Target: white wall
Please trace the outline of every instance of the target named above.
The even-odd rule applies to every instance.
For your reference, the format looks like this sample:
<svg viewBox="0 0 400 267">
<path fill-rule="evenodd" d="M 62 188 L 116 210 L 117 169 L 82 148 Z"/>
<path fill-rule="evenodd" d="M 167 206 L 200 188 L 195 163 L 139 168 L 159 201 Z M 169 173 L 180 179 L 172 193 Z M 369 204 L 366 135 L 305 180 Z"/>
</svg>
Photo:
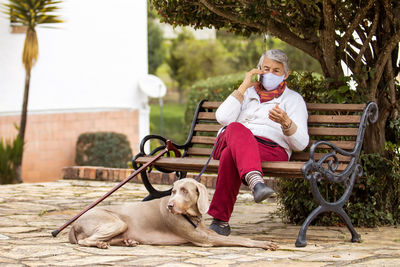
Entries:
<svg viewBox="0 0 400 267">
<path fill-rule="evenodd" d="M 59 13 L 66 22 L 55 26 L 58 29 L 37 28 L 39 43 L 39 56 L 38 61 L 32 71 L 30 96 L 28 109 L 30 113 L 109 110 L 123 108 L 147 110 L 147 97 L 140 92 L 137 86 L 137 78 L 147 74 L 147 45 L 146 0 L 65 0 Z M 11 34 L 8 19 L 1 15 L 0 20 L 0 115 L 19 114 L 21 110 L 25 75 L 21 61 L 24 38 L 25 34 Z"/>
</svg>

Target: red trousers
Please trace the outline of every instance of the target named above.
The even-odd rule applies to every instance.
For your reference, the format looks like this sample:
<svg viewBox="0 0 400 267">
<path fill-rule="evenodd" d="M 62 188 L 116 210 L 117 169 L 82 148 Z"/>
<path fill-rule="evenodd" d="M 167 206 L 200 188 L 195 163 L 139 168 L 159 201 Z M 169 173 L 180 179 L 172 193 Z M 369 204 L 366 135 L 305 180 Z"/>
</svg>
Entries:
<svg viewBox="0 0 400 267">
<path fill-rule="evenodd" d="M 258 171 L 262 173 L 261 161 L 288 161 L 288 156 L 285 150 L 281 146 L 272 147 L 258 142 L 255 138 L 251 131 L 240 123 L 235 122 L 228 125 L 225 130 L 219 135 L 213 158 L 219 160 L 219 164 L 218 175 L 215 192 L 209 208 L 208 214 L 217 219 L 224 221 L 229 221 L 238 195 L 240 186 L 243 181 L 245 174 L 251 171 Z M 263 137 L 263 140 L 271 141 Z"/>
</svg>

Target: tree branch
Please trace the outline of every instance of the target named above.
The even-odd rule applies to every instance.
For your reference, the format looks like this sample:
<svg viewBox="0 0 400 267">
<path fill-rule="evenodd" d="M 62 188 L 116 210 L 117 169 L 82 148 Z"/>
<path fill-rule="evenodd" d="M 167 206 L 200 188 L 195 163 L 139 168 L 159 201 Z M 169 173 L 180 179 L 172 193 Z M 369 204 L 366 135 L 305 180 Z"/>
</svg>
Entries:
<svg viewBox="0 0 400 267">
<path fill-rule="evenodd" d="M 378 53 L 378 49 L 374 43 L 372 42 L 371 41 L 372 48 L 372 52 L 370 48 L 366 50 L 364 56 L 368 62 L 372 62 L 374 57 L 375 56 L 373 55 Z M 360 28 L 362 27 L 357 27 L 356 32 L 360 39 L 362 40 L 362 44 L 364 44 L 365 43 L 367 38 L 364 34 L 364 31 Z M 352 38 L 350 41 L 353 45 L 353 42 L 355 42 Z M 360 45 L 360 50 L 362 47 L 362 45 Z M 373 53 L 374 52 L 376 53 Z"/>
<path fill-rule="evenodd" d="M 338 71 L 337 62 L 338 55 L 337 54 L 335 38 L 336 32 L 335 34 L 334 16 L 334 12 L 332 4 L 330 0 L 323 0 L 323 7 L 324 27 L 321 33 L 321 42 L 323 53 L 323 57 L 329 70 L 329 76 L 335 78 L 339 75 Z"/>
<path fill-rule="evenodd" d="M 219 16 L 229 20 L 233 22 L 238 24 L 247 26 L 253 28 L 259 29 L 261 31 L 266 31 L 264 30 L 266 29 L 258 24 L 248 22 L 238 19 L 238 17 L 231 13 L 226 12 L 221 10 L 214 5 L 205 0 L 200 0 L 201 3 L 208 9 L 212 12 Z"/>
<path fill-rule="evenodd" d="M 339 51 L 343 51 L 350 38 L 351 38 L 355 30 L 358 26 L 362 20 L 365 16 L 368 11 L 372 6 L 375 1 L 376 0 L 369 0 L 369 1 L 361 10 L 357 12 L 355 17 L 351 23 L 348 27 L 344 35 L 339 42 Z"/>
<path fill-rule="evenodd" d="M 397 46 L 400 41 L 400 31 L 397 31 L 389 40 L 383 48 L 380 53 L 375 65 L 376 72 L 372 81 L 370 91 L 371 89 L 370 95 L 371 99 L 374 99 L 376 92 L 378 84 L 381 78 L 386 65 L 387 61 L 391 55 L 392 50 Z"/>
<path fill-rule="evenodd" d="M 372 23 L 370 32 L 369 32 L 367 37 L 363 42 L 363 46 L 362 46 L 356 59 L 355 60 L 355 65 L 354 72 L 356 73 L 360 70 L 362 62 L 362 57 L 364 56 L 366 49 L 370 47 L 370 43 L 372 39 L 375 34 L 377 27 L 379 19 L 379 14 L 378 9 L 376 9 L 374 19 Z"/>
<path fill-rule="evenodd" d="M 264 33 L 269 32 L 273 35 L 286 42 L 296 47 L 310 55 L 314 57 L 316 56 L 315 50 L 315 46 L 309 43 L 291 32 L 286 25 L 269 20 L 267 25 L 262 25 L 254 23 L 244 21 L 240 19 L 232 13 L 222 10 L 217 7 L 206 0 L 200 0 L 201 3 L 208 9 L 217 15 L 237 24 L 257 29 Z"/>
<path fill-rule="evenodd" d="M 392 24 L 393 24 L 397 23 L 395 21 L 395 17 L 393 13 L 392 12 L 393 7 L 392 6 L 389 0 L 383 0 L 382 3 L 386 13 L 385 15 L 387 16 Z"/>
</svg>

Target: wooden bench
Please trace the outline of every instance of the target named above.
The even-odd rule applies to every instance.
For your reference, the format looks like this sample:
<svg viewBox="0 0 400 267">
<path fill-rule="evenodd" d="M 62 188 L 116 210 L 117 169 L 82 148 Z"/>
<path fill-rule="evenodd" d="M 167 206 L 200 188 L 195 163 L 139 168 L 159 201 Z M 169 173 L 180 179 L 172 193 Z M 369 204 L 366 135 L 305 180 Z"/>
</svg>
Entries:
<svg viewBox="0 0 400 267">
<path fill-rule="evenodd" d="M 309 225 L 318 214 L 330 211 L 337 213 L 344 221 L 352 235 L 351 242 L 360 242 L 360 236 L 355 230 L 348 216 L 342 208 L 350 196 L 356 178 L 362 176 L 362 168 L 358 162 L 367 122 L 374 123 L 378 116 L 378 107 L 373 101 L 366 104 L 330 104 L 306 103 L 309 115 L 308 122 L 308 129 L 310 137 L 310 143 L 305 151 L 293 153 L 289 162 L 262 162 L 262 168 L 265 176 L 274 177 L 299 178 L 303 177 L 310 182 L 312 194 L 319 206 L 308 216 L 301 228 L 295 245 L 301 247 L 306 246 L 306 232 Z M 153 167 L 159 171 L 168 173 L 175 172 L 177 179 L 185 178 L 187 172 L 200 172 L 207 161 L 216 138 L 216 134 L 222 126 L 217 123 L 214 113 L 222 102 L 210 102 L 203 100 L 197 106 L 189 135 L 184 145 L 173 143 L 177 148 L 183 150 L 182 157 L 173 157 L 169 155 L 160 159 L 154 163 Z M 166 138 L 156 135 L 148 135 L 141 141 L 140 151 L 133 159 L 134 169 L 147 162 L 159 151 L 165 148 Z M 345 193 L 337 202 L 327 202 L 319 192 L 317 184 L 320 179 L 326 179 L 335 183 L 343 183 L 346 187 Z M 170 194 L 170 190 L 162 191 L 156 190 L 149 181 L 145 170 L 141 175 L 142 180 L 149 194 L 144 200 L 148 200 L 165 196 Z M 147 141 L 157 139 L 163 144 L 156 148 L 147 155 L 143 150 Z M 219 161 L 212 159 L 205 172 L 217 174 Z"/>
</svg>

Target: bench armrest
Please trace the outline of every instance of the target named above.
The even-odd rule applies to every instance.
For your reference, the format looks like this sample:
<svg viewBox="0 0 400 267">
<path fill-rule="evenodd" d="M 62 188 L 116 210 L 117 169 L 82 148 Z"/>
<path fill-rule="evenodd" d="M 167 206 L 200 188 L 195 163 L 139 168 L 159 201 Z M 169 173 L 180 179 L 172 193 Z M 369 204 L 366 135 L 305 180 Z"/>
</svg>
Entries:
<svg viewBox="0 0 400 267">
<path fill-rule="evenodd" d="M 140 149 L 138 154 L 133 157 L 132 161 L 132 165 L 134 169 L 136 169 L 140 168 L 140 164 L 136 164 L 136 160 L 138 157 L 147 156 L 152 156 L 156 154 L 160 151 L 165 149 L 167 145 L 166 146 L 167 139 L 162 136 L 158 135 L 146 135 L 141 141 L 139 149 Z M 147 142 L 153 139 L 158 140 L 163 144 L 155 148 L 148 154 L 147 155 L 144 148 L 146 143 Z M 171 142 L 174 147 L 178 149 L 182 149 L 186 150 L 187 149 L 185 145 L 181 145 Z M 157 167 L 154 167 L 158 170 L 164 172 L 170 172 L 172 171 L 167 171 L 161 168 Z M 166 156 L 170 157 L 170 152 L 168 152 Z M 174 155 L 179 157 L 181 155 Z"/>
<path fill-rule="evenodd" d="M 362 115 L 356 140 L 355 145 L 352 151 L 347 151 L 340 148 L 328 141 L 318 141 L 313 144 L 310 149 L 310 159 L 302 166 L 302 172 L 305 178 L 309 180 L 313 178 L 316 179 L 320 179 L 323 177 L 335 183 L 347 181 L 351 174 L 359 176 L 362 176 L 362 168 L 358 163 L 359 156 L 361 151 L 365 130 L 368 122 L 371 123 L 375 123 L 378 118 L 378 105 L 374 102 L 369 102 L 365 108 Z M 337 156 L 339 154 L 350 157 L 351 158 L 346 168 L 341 172 L 336 171 L 340 163 Z M 322 157 L 320 160 L 316 161 L 314 155 L 317 148 L 322 145 L 328 146 L 330 151 Z"/>
</svg>

